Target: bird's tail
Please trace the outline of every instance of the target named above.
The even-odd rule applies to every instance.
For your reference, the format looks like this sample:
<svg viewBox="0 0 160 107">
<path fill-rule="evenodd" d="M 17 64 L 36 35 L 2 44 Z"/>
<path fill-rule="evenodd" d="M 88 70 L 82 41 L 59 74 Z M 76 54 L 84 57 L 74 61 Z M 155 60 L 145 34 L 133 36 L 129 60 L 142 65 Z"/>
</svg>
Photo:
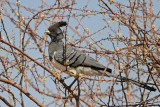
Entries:
<svg viewBox="0 0 160 107">
<path fill-rule="evenodd" d="M 119 75 L 115 76 L 114 77 L 122 81 L 129 82 L 130 82 L 138 86 L 146 89 L 151 91 L 155 91 L 157 90 L 153 87 L 151 87 L 144 83 L 141 83 L 137 81 L 130 79 L 129 79 L 125 77 L 123 77 Z"/>
<path fill-rule="evenodd" d="M 111 77 L 113 77 L 121 81 L 130 82 L 138 86 L 146 89 L 151 91 L 155 91 L 157 90 L 153 87 L 151 87 L 144 83 L 141 83 L 137 81 L 130 79 L 127 78 L 119 75 L 114 75 L 108 72 L 106 72 L 106 76 Z"/>
</svg>

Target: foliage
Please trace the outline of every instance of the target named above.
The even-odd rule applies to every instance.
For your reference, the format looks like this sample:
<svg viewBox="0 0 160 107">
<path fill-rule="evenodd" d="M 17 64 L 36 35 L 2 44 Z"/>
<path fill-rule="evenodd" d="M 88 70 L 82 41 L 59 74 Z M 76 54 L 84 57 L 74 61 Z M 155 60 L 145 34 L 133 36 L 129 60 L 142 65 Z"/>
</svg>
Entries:
<svg viewBox="0 0 160 107">
<path fill-rule="evenodd" d="M 138 105 L 151 106 L 158 105 L 160 98 L 159 90 L 160 82 L 159 78 L 160 72 L 160 38 L 159 40 L 160 27 L 158 23 L 160 22 L 159 10 L 154 10 L 158 1 L 146 0 L 129 0 L 124 2 L 123 0 L 99 0 L 94 2 L 90 0 L 86 1 L 66 0 L 47 1 L 43 0 L 34 2 L 28 1 L 26 2 L 18 0 L 1 0 L 0 13 L 1 26 L 0 35 L 0 95 L 1 103 L 10 106 L 24 106 L 28 105 L 49 106 L 117 106 L 127 105 L 129 106 Z M 64 80 L 62 78 L 68 75 L 59 71 L 51 64 L 48 58 L 48 45 L 50 40 L 44 33 L 48 26 L 58 21 L 67 21 L 68 26 L 63 28 L 65 39 L 65 43 L 73 46 L 80 51 L 90 55 L 108 67 L 108 66 L 113 69 L 113 73 L 119 74 L 147 84 L 157 88 L 157 92 L 149 92 L 148 90 L 142 89 L 131 84 L 130 83 L 118 82 L 113 78 L 103 77 L 92 77 L 81 75 L 80 76 L 75 84 L 70 89 L 69 85 L 74 79 L 74 77 Z M 30 103 L 28 103 L 28 98 Z"/>
</svg>

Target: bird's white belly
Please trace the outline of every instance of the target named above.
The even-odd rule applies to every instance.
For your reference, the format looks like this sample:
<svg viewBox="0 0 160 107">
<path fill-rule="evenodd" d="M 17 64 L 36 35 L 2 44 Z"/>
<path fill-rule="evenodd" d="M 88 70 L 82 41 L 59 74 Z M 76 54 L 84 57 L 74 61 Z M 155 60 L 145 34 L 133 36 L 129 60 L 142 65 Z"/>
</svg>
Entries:
<svg viewBox="0 0 160 107">
<path fill-rule="evenodd" d="M 68 71 L 67 66 L 65 66 L 57 62 L 54 58 L 54 55 L 52 60 L 53 61 L 51 61 L 54 66 L 61 71 L 66 71 L 66 68 Z"/>
<path fill-rule="evenodd" d="M 85 75 L 92 76 L 99 76 L 103 74 L 89 67 L 78 66 L 80 67 L 76 67 L 75 69 L 78 74 L 80 74 L 80 73 Z"/>
</svg>

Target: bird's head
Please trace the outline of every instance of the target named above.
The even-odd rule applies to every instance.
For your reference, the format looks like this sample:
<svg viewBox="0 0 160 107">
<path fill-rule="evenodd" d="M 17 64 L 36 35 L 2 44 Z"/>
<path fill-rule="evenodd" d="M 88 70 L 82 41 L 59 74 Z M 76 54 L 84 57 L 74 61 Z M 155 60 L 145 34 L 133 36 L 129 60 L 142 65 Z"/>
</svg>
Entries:
<svg viewBox="0 0 160 107">
<path fill-rule="evenodd" d="M 58 22 L 54 24 L 49 27 L 48 30 L 45 31 L 45 34 L 49 35 L 51 38 L 51 39 L 55 41 L 63 39 L 64 37 L 62 30 L 61 31 L 60 27 L 65 26 L 68 24 L 65 22 Z"/>
</svg>

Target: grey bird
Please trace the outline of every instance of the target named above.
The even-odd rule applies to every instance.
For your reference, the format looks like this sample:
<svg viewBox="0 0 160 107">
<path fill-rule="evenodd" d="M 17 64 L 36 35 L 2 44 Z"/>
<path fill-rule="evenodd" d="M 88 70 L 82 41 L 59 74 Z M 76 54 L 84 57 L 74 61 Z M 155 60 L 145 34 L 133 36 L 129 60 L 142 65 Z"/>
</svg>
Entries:
<svg viewBox="0 0 160 107">
<path fill-rule="evenodd" d="M 69 74 L 82 74 L 90 76 L 101 76 L 103 73 L 106 67 L 91 57 L 83 53 L 76 51 L 77 50 L 70 45 L 67 45 L 65 46 L 63 41 L 62 40 L 64 37 L 62 30 L 59 28 L 67 25 L 67 23 L 62 21 L 63 22 L 58 22 L 50 26 L 45 32 L 46 34 L 50 36 L 51 40 L 48 50 L 49 54 L 49 58 L 50 60 L 56 68 Z M 147 89 L 151 91 L 155 91 L 157 90 L 153 87 L 148 86 L 147 84 L 141 83 L 137 81 L 123 77 L 119 75 L 114 75 L 112 74 L 112 70 L 109 68 L 107 68 L 105 73 L 104 76 L 111 77 L 113 77 L 120 80 L 121 81 L 130 82 L 140 87 Z"/>
</svg>

